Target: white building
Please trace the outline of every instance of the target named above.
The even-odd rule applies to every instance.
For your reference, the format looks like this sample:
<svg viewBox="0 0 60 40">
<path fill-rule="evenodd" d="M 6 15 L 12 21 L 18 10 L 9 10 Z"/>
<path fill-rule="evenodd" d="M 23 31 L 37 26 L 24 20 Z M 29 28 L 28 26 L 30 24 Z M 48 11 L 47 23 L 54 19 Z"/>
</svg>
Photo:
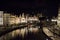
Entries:
<svg viewBox="0 0 60 40">
<path fill-rule="evenodd" d="M 3 25 L 3 11 L 0 11 L 0 25 Z"/>
<path fill-rule="evenodd" d="M 5 25 L 9 25 L 10 15 L 9 13 L 4 13 L 3 16 L 3 24 Z"/>
<path fill-rule="evenodd" d="M 36 17 L 29 17 L 27 20 L 31 22 L 32 21 L 38 21 L 40 20 Z"/>
<path fill-rule="evenodd" d="M 27 17 L 24 16 L 24 14 L 23 12 L 21 17 L 20 15 L 20 23 L 27 23 Z"/>
</svg>

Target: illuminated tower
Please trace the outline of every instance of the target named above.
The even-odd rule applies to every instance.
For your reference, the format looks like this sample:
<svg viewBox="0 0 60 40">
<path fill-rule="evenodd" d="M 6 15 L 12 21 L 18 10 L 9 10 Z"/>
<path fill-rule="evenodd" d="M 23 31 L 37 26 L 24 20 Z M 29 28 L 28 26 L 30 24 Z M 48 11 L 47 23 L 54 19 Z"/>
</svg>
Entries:
<svg viewBox="0 0 60 40">
<path fill-rule="evenodd" d="M 19 17 L 20 19 L 21 17 L 21 13 Z"/>
<path fill-rule="evenodd" d="M 22 17 L 24 18 L 24 13 L 22 13 Z"/>
<path fill-rule="evenodd" d="M 26 19 L 24 15 L 24 13 L 22 13 L 21 22 L 22 23 L 26 23 Z"/>
<path fill-rule="evenodd" d="M 58 18 L 57 25 L 60 26 L 60 7 L 58 10 Z"/>
</svg>

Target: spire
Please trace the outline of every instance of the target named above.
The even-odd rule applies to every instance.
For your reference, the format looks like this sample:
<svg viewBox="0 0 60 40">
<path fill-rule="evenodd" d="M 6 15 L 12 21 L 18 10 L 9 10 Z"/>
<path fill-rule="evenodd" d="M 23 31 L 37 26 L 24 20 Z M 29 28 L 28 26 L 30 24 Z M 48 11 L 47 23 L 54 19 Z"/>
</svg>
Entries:
<svg viewBox="0 0 60 40">
<path fill-rule="evenodd" d="M 24 17 L 24 13 L 22 13 L 22 17 Z"/>
<path fill-rule="evenodd" d="M 21 18 L 21 13 L 19 17 Z"/>
</svg>

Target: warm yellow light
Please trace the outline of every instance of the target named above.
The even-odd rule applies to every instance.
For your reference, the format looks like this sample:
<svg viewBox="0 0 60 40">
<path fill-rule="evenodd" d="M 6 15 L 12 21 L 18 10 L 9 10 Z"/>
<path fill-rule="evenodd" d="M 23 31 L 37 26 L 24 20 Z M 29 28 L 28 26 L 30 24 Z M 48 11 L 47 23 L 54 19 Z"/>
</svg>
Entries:
<svg viewBox="0 0 60 40">
<path fill-rule="evenodd" d="M 11 21 L 10 19 L 10 24 L 15 24 L 15 20 L 13 18 Z"/>
<path fill-rule="evenodd" d="M 16 34 L 20 34 L 20 29 L 17 29 L 16 32 Z"/>
<path fill-rule="evenodd" d="M 34 33 L 38 31 L 40 29 L 31 27 L 30 29 L 29 27 L 29 31 L 34 32 Z"/>
<path fill-rule="evenodd" d="M 15 35 L 15 31 L 12 31 L 12 37 L 16 36 Z"/>
<path fill-rule="evenodd" d="M 18 24 L 20 23 L 20 20 L 17 16 L 15 23 Z"/>
<path fill-rule="evenodd" d="M 27 22 L 26 18 L 21 18 L 21 21 L 19 22 L 23 23 L 27 23 Z"/>
<path fill-rule="evenodd" d="M 39 29 L 37 28 L 33 28 L 33 30 L 31 30 L 35 33 L 38 32 Z"/>
<path fill-rule="evenodd" d="M 26 31 L 26 29 L 21 29 L 21 34 L 23 38 Z"/>
</svg>

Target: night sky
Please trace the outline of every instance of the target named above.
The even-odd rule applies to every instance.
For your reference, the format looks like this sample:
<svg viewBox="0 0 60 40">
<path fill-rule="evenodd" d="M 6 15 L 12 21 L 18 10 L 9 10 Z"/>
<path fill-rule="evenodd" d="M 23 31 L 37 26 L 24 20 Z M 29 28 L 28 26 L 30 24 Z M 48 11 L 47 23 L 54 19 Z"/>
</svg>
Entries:
<svg viewBox="0 0 60 40">
<path fill-rule="evenodd" d="M 6 0 L 8 1 L 4 0 L 1 0 L 0 3 L 0 10 L 2 10 L 6 12 L 6 11 L 12 13 L 14 13 L 18 15 L 23 12 L 30 13 L 32 14 L 32 12 L 38 13 L 36 12 L 42 12 L 44 15 L 49 16 L 57 16 L 58 8 L 58 4 L 59 4 L 58 0 L 52 1 L 54 0 L 47 1 L 49 0 Z"/>
</svg>

